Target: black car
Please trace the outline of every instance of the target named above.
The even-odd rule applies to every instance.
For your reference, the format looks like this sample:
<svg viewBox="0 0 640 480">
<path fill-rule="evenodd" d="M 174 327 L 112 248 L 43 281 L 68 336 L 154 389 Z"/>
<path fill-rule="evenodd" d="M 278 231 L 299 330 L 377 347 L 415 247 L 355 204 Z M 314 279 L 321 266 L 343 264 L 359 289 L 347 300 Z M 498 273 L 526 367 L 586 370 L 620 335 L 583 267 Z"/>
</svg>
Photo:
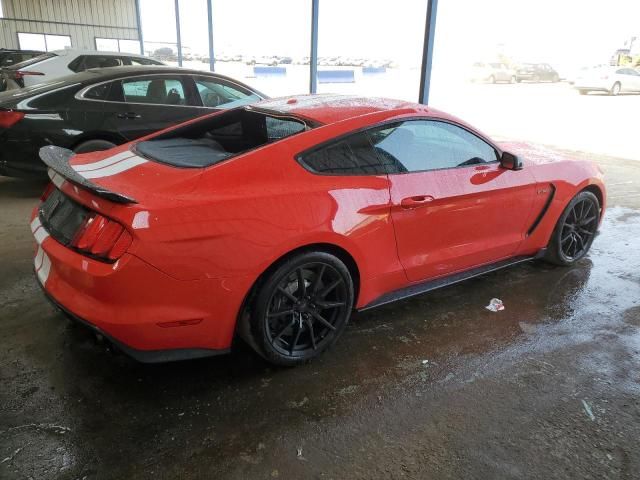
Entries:
<svg viewBox="0 0 640 480">
<path fill-rule="evenodd" d="M 230 78 L 208 72 L 167 67 L 143 66 L 94 69 L 23 89 L 0 93 L 0 175 L 21 177 L 46 175 L 46 170 L 38 155 L 39 148 L 48 145 L 54 145 L 70 149 L 78 153 L 107 149 L 167 127 L 211 112 L 216 109 L 225 109 L 257 101 L 267 97 L 251 88 Z"/>
<path fill-rule="evenodd" d="M 560 79 L 558 72 L 549 65 L 545 63 L 526 63 L 519 66 L 516 71 L 516 81 L 519 82 L 525 81 L 538 82 L 546 81 L 551 82 L 558 82 Z"/>
<path fill-rule="evenodd" d="M 42 55 L 44 52 L 33 50 L 14 50 L 1 48 L 0 51 L 0 68 L 7 67 L 17 64 L 36 57 Z"/>
</svg>

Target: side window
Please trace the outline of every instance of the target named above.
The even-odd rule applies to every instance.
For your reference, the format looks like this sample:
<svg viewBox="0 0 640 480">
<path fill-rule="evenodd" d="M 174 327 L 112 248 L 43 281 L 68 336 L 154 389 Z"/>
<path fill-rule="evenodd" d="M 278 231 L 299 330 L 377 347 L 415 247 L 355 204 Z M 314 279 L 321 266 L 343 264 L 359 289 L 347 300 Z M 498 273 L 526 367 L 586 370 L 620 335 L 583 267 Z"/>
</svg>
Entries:
<svg viewBox="0 0 640 480">
<path fill-rule="evenodd" d="M 122 59 L 118 57 L 109 56 L 105 55 L 88 55 L 84 58 L 84 62 L 81 66 L 81 70 L 75 70 L 76 72 L 81 71 L 87 70 L 91 68 L 97 68 L 120 67 L 123 65 Z"/>
<path fill-rule="evenodd" d="M 88 90 L 84 93 L 83 97 L 87 99 L 98 100 L 105 100 L 109 99 L 109 95 L 111 90 L 112 82 L 108 82 L 110 83 L 105 83 L 94 87 Z"/>
<path fill-rule="evenodd" d="M 146 65 L 162 65 L 162 63 L 149 59 L 137 57 L 126 57 L 125 60 L 128 65 L 133 65 L 137 66 L 142 65 L 148 66 Z"/>
<path fill-rule="evenodd" d="M 372 142 L 376 151 L 383 160 L 389 173 L 415 172 L 459 167 L 497 161 L 497 154 L 493 147 L 478 137 L 460 127 L 445 122 L 426 120 L 415 120 L 373 130 L 370 134 Z"/>
<path fill-rule="evenodd" d="M 366 131 L 349 136 L 329 145 L 324 146 L 300 157 L 302 164 L 315 173 L 341 175 L 381 175 L 386 173 L 385 169 L 372 147 Z"/>
<path fill-rule="evenodd" d="M 165 105 L 185 105 L 185 88 L 181 79 L 177 78 L 164 78 L 135 78 L 122 80 L 122 87 L 125 101 L 132 103 L 158 104 Z"/>
<path fill-rule="evenodd" d="M 86 57 L 83 55 L 76 57 L 72 62 L 69 63 L 67 67 L 72 71 L 77 73 L 83 71 L 84 71 L 84 61 Z"/>
<path fill-rule="evenodd" d="M 203 105 L 209 108 L 230 108 L 254 102 L 260 99 L 258 96 L 247 90 L 224 81 L 205 77 L 196 77 L 194 80 Z"/>
</svg>

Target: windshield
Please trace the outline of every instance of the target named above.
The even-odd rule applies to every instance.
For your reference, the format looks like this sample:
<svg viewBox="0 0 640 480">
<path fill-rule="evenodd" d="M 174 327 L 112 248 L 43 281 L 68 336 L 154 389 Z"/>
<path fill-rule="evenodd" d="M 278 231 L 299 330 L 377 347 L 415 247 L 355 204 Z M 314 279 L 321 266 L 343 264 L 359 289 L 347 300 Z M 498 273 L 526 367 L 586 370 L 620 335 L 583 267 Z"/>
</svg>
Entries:
<svg viewBox="0 0 640 480">
<path fill-rule="evenodd" d="M 138 143 L 134 148 L 138 153 L 153 160 L 173 166 L 187 168 L 199 168 L 211 166 L 227 159 L 307 130 L 312 128 L 302 120 L 292 116 L 263 112 L 247 108 L 237 108 L 167 132 L 152 139 Z"/>
<path fill-rule="evenodd" d="M 33 58 L 20 63 L 15 64 L 6 68 L 13 70 L 19 70 L 32 65 L 36 64 L 40 62 L 57 56 L 55 53 L 46 53 Z"/>
</svg>

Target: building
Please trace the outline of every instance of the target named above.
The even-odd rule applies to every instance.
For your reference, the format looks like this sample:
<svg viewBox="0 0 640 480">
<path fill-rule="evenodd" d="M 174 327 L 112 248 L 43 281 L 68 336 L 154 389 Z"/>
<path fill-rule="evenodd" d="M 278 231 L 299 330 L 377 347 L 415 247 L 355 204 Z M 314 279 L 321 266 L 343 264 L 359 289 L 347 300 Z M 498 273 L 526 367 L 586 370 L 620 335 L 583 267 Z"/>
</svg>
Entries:
<svg viewBox="0 0 640 480">
<path fill-rule="evenodd" d="M 141 52 L 136 0 L 74 0 L 69 2 L 38 0 L 0 0 L 0 48 L 44 50 L 48 51 L 65 48 Z"/>
</svg>

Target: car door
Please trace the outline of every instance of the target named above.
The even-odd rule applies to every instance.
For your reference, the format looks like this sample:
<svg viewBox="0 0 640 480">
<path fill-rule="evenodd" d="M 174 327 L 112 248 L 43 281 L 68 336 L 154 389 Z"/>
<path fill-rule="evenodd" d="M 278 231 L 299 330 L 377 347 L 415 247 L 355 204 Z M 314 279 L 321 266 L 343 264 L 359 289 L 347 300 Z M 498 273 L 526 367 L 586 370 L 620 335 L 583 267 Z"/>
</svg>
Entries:
<svg viewBox="0 0 640 480">
<path fill-rule="evenodd" d="M 638 92 L 640 92 L 640 73 L 637 69 L 629 68 L 629 75 L 631 86 L 632 84 L 633 91 Z"/>
<path fill-rule="evenodd" d="M 128 140 L 119 133 L 119 125 L 121 121 L 118 117 L 122 110 L 121 86 L 118 80 L 102 82 L 88 86 L 80 90 L 68 107 L 68 111 L 75 127 L 86 134 L 90 140 L 95 134 L 100 138 L 109 139 L 117 144 Z"/>
<path fill-rule="evenodd" d="M 167 127 L 192 119 L 202 114 L 201 110 L 197 104 L 190 79 L 184 75 L 174 74 L 155 74 L 124 78 L 117 83 L 120 89 L 120 100 L 118 110 L 115 114 L 115 122 L 119 133 L 129 141 Z"/>
<path fill-rule="evenodd" d="M 410 120 L 374 131 L 371 138 L 377 152 L 384 158 L 389 170 L 392 217 L 396 235 L 398 255 L 410 281 L 418 281 L 438 277 L 507 258 L 513 255 L 523 240 L 535 193 L 535 182 L 530 172 L 525 169 L 517 172 L 500 167 L 495 147 L 463 127 L 447 122 L 432 120 Z"/>
<path fill-rule="evenodd" d="M 616 76 L 621 85 L 621 91 L 626 92 L 633 92 L 640 91 L 640 74 L 631 68 L 626 68 L 616 71 L 617 75 Z"/>
</svg>

